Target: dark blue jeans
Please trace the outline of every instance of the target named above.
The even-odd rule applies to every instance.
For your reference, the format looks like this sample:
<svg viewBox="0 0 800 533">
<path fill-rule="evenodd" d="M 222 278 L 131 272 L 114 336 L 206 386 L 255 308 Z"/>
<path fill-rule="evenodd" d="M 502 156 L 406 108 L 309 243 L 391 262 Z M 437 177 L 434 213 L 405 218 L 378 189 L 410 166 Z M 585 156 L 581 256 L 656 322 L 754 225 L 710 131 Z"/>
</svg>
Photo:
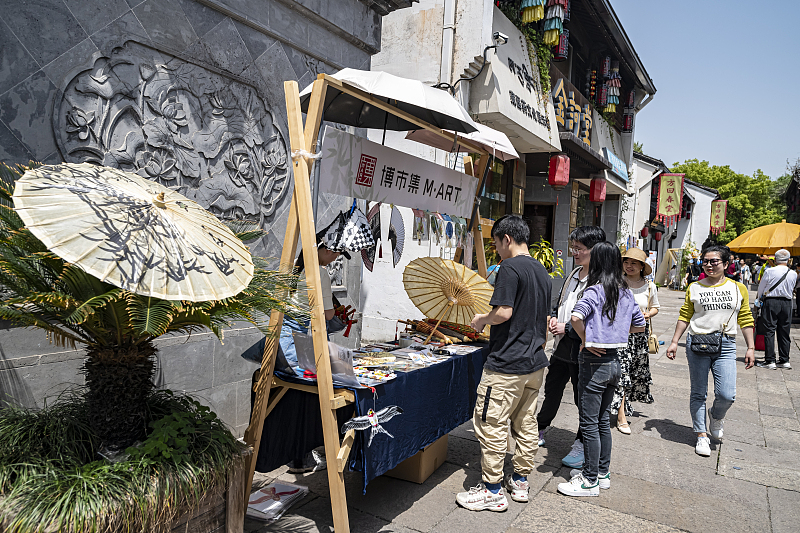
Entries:
<svg viewBox="0 0 800 533">
<path fill-rule="evenodd" d="M 596 482 L 599 472 L 608 473 L 610 464 L 612 441 L 610 426 L 610 406 L 612 402 L 615 388 L 621 376 L 621 368 L 615 349 L 607 349 L 605 356 L 599 357 L 585 350 L 579 354 L 580 396 L 580 424 L 584 447 L 584 459 L 583 476 L 592 484 Z"/>
</svg>

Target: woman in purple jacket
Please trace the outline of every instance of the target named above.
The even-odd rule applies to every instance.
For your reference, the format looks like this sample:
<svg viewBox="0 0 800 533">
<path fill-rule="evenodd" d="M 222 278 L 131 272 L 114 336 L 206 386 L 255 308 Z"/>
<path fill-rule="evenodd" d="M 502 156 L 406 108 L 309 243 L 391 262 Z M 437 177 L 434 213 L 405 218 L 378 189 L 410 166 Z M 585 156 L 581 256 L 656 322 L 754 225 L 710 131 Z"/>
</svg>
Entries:
<svg viewBox="0 0 800 533">
<path fill-rule="evenodd" d="M 580 426 L 583 437 L 585 458 L 583 470 L 572 470 L 570 482 L 558 484 L 558 491 L 568 496 L 598 496 L 600 488 L 610 488 L 609 470 L 612 441 L 610 426 L 610 407 L 616 385 L 620 378 L 621 371 L 617 350 L 627 346 L 630 333 L 644 331 L 645 320 L 639 307 L 623 278 L 622 258 L 619 249 L 608 241 L 594 245 L 591 251 L 587 287 L 572 311 L 571 323 L 582 342 L 579 358 L 580 402 Z"/>
</svg>

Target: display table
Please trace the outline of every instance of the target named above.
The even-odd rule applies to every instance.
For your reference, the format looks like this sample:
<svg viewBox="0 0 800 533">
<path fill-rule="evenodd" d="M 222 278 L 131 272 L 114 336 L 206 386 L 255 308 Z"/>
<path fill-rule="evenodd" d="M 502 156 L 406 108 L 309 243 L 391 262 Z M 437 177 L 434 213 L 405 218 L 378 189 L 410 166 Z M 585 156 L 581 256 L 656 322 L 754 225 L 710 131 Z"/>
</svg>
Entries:
<svg viewBox="0 0 800 533">
<path fill-rule="evenodd" d="M 351 470 L 363 472 L 364 492 L 368 483 L 472 418 L 477 388 L 488 351 L 485 344 L 479 349 L 466 355 L 455 355 L 442 363 L 408 372 L 397 372 L 397 378 L 375 388 L 377 399 L 371 389 L 349 389 L 355 394 L 355 402 L 337 410 L 337 420 L 340 426 L 353 416 L 365 416 L 370 409 L 379 410 L 387 406 L 396 405 L 403 409 L 403 413 L 380 425 L 394 437 L 380 433 L 375 436 L 370 446 L 367 445 L 370 430 L 358 431 L 347 463 Z M 289 389 L 265 420 L 256 469 L 262 472 L 268 472 L 304 455 L 314 448 L 323 444 L 318 397 L 312 393 Z M 308 383 L 304 380 L 276 372 L 276 376 L 287 382 Z"/>
</svg>

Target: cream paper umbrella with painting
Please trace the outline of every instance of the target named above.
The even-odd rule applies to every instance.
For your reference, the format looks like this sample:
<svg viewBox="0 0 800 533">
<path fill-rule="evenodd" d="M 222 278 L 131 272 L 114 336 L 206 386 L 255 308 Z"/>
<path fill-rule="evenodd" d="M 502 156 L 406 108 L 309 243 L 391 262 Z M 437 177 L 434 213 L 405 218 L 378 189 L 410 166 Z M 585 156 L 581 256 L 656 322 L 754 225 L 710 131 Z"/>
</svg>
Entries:
<svg viewBox="0 0 800 533">
<path fill-rule="evenodd" d="M 54 253 L 99 279 L 137 294 L 170 300 L 203 301 L 224 299 L 234 296 L 247 287 L 253 276 L 254 266 L 248 249 L 231 230 L 198 204 L 160 184 L 117 169 L 87 164 L 66 163 L 29 170 L 17 181 L 13 196 L 15 208 L 28 229 Z"/>
</svg>

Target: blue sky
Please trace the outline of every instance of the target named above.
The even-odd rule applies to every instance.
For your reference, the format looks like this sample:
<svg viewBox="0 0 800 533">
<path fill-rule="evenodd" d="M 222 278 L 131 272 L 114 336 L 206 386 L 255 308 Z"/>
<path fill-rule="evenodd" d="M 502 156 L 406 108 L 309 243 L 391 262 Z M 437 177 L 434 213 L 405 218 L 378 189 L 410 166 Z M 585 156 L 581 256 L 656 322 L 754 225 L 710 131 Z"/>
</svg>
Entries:
<svg viewBox="0 0 800 533">
<path fill-rule="evenodd" d="M 693 158 L 731 166 L 734 171 L 749 174 L 760 168 L 773 179 L 785 173 L 787 159 L 794 161 L 800 154 L 800 0 L 688 0 L 676 1 L 654 0 L 610 0 L 657 90 L 654 100 L 637 116 L 635 140 L 644 144 L 644 153 L 663 160 L 667 165 Z"/>
</svg>

